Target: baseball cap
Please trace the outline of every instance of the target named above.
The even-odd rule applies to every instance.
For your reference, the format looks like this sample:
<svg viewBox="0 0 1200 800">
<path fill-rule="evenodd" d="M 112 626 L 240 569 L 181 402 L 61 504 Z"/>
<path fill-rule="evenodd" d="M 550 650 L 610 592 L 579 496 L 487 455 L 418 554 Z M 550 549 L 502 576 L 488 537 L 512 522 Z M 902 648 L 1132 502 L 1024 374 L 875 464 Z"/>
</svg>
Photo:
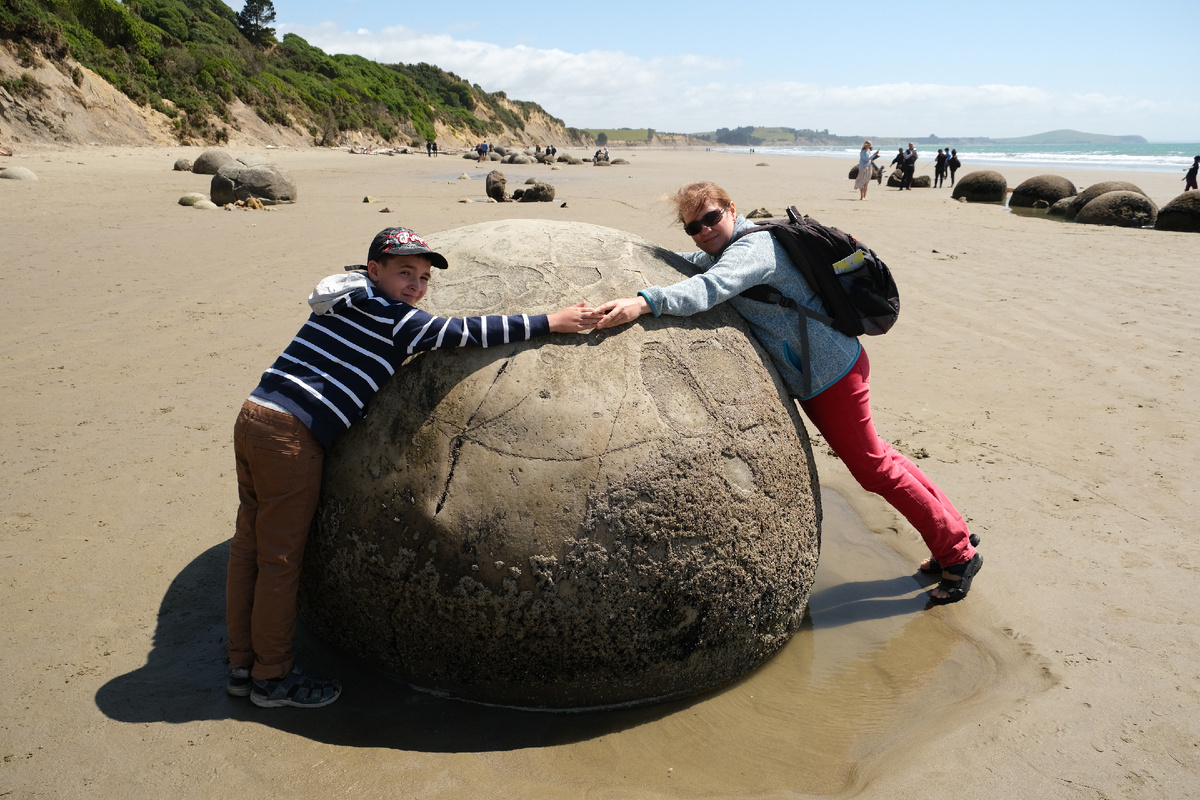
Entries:
<svg viewBox="0 0 1200 800">
<path fill-rule="evenodd" d="M 369 248 L 368 261 L 380 261 L 384 255 L 419 255 L 429 257 L 433 266 L 442 269 L 448 268 L 448 263 L 445 257 L 433 251 L 422 237 L 410 229 L 399 227 L 390 227 L 379 232 L 374 238 Z"/>
</svg>

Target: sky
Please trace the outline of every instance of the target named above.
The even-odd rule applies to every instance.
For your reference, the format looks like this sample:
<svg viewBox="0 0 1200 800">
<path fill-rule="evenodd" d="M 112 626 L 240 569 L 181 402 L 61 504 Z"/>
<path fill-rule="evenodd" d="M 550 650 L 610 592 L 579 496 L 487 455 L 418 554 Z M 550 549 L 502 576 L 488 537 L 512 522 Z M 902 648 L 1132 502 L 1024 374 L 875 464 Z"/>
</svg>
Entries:
<svg viewBox="0 0 1200 800">
<path fill-rule="evenodd" d="M 490 92 L 504 91 L 509 98 L 536 102 L 568 126 L 579 128 L 651 128 L 663 132 L 698 132 L 745 126 L 807 128 L 854 136 L 1017 137 L 1063 128 L 1110 135 L 1140 134 L 1151 141 L 1200 142 L 1200 102 L 1195 55 L 1199 38 L 1194 1 L 1154 0 L 1137 4 L 1098 0 L 1086 4 L 1019 0 L 910 5 L 899 3 L 751 3 L 612 0 L 601 3 L 504 3 L 468 1 L 401 5 L 385 0 L 274 0 L 276 37 L 293 32 L 328 53 L 355 53 L 382 63 L 432 63 Z"/>
</svg>

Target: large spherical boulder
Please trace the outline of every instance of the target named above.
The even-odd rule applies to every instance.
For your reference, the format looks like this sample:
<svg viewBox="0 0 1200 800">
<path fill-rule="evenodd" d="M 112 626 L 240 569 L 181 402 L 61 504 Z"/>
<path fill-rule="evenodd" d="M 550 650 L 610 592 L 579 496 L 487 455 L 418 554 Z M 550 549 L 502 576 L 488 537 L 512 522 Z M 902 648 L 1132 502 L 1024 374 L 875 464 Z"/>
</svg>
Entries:
<svg viewBox="0 0 1200 800">
<path fill-rule="evenodd" d="M 980 202 L 1003 203 L 1007 197 L 1007 181 L 1000 173 L 989 170 L 978 170 L 967 174 L 958 180 L 952 191 L 952 199 L 964 199 L 968 202 Z"/>
<path fill-rule="evenodd" d="M 1068 220 L 1073 220 L 1083 208 L 1094 199 L 1105 193 L 1113 191 L 1128 191 L 1145 194 L 1139 187 L 1131 183 L 1123 181 L 1105 181 L 1090 186 L 1080 192 L 1068 206 L 1064 216 Z"/>
<path fill-rule="evenodd" d="M 1155 224 L 1157 230 L 1200 233 L 1200 191 L 1193 191 L 1183 193 L 1172 200 L 1159 211 Z"/>
<path fill-rule="evenodd" d="M 1036 208 L 1039 201 L 1043 202 L 1047 208 L 1064 198 L 1075 196 L 1077 192 L 1076 188 L 1072 182 L 1064 177 L 1053 175 L 1039 175 L 1022 182 L 1013 191 L 1009 199 L 1009 207 Z"/>
<path fill-rule="evenodd" d="M 1075 218 L 1077 223 L 1128 227 L 1154 226 L 1158 211 L 1157 206 L 1143 194 L 1131 191 L 1111 191 L 1100 195 L 1089 202 L 1079 211 Z"/>
<path fill-rule="evenodd" d="M 213 175 L 217 174 L 221 167 L 233 160 L 232 156 L 224 150 L 217 148 L 213 148 L 203 151 L 192 164 L 192 172 L 198 174 Z"/>
<path fill-rule="evenodd" d="M 295 183 L 278 165 L 263 157 L 244 156 L 230 161 L 220 168 L 210 182 L 210 197 L 213 202 L 222 205 L 254 197 L 266 205 L 296 202 L 298 195 Z"/>
<path fill-rule="evenodd" d="M 415 685 L 475 700 L 519 707 L 584 708 L 643 703 L 695 693 L 728 682 L 767 660 L 798 629 L 819 553 L 819 509 L 809 443 L 792 401 L 739 316 L 725 305 L 690 318 L 647 316 L 619 330 L 417 354 L 375 395 L 367 418 L 347 432 L 327 453 L 321 502 L 307 548 L 301 588 L 302 617 L 320 636 L 382 670 Z M 433 312 L 453 315 L 553 310 L 579 300 L 596 303 L 650 283 L 665 285 L 682 278 L 685 262 L 635 236 L 590 224 L 533 220 L 486 222 L 429 237 L 452 264 L 422 305 Z"/>
</svg>

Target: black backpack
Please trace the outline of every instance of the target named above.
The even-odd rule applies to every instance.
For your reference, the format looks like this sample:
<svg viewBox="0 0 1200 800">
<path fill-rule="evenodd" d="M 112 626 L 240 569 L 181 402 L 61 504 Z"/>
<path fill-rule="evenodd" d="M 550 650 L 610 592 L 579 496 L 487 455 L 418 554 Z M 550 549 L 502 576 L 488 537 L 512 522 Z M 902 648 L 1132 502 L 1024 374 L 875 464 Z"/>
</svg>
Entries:
<svg viewBox="0 0 1200 800">
<path fill-rule="evenodd" d="M 806 397 L 811 391 L 807 328 L 803 317 L 811 317 L 849 336 L 884 334 L 892 328 L 898 317 L 900 304 L 897 286 L 889 269 L 874 251 L 847 233 L 800 214 L 794 205 L 787 209 L 788 219 L 763 222 L 734 236 L 729 244 L 748 234 L 768 230 L 782 246 L 790 259 L 825 306 L 828 316 L 802 306 L 770 285 L 761 284 L 742 291 L 741 296 L 755 301 L 773 303 L 797 310 L 801 315 L 802 370 Z"/>
</svg>

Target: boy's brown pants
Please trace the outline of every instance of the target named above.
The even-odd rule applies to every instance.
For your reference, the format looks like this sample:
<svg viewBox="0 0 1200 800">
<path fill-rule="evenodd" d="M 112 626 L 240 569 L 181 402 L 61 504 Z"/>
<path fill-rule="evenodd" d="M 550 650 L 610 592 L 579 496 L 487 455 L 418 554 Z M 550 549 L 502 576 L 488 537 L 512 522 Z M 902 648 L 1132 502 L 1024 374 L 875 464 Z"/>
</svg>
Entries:
<svg viewBox="0 0 1200 800">
<path fill-rule="evenodd" d="M 228 655 L 232 667 L 250 667 L 252 677 L 261 681 L 287 676 L 294 663 L 293 645 L 299 577 L 307 536 L 319 499 L 324 449 L 302 422 L 292 415 L 245 401 L 234 427 L 234 446 L 240 505 L 230 549 L 226 589 L 227 599 Z"/>
</svg>

